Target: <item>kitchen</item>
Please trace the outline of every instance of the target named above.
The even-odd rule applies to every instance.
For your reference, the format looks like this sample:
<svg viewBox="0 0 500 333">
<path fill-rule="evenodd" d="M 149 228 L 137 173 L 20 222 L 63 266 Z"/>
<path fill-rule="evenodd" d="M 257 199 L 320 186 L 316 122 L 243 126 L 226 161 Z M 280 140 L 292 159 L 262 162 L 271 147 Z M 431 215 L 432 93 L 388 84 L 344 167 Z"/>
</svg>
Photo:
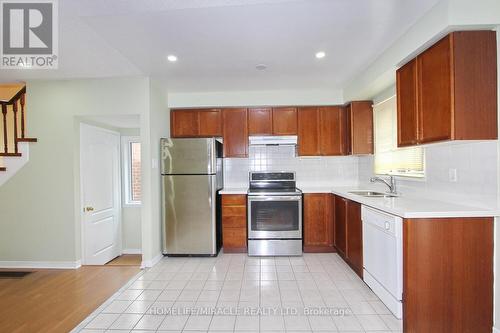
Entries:
<svg viewBox="0 0 500 333">
<path fill-rule="evenodd" d="M 421 182 L 423 169 L 415 168 L 392 169 L 386 176 L 360 178 L 372 173 L 371 156 L 383 133 L 375 133 L 379 109 L 392 109 L 396 116 L 397 147 L 426 147 L 432 144 L 459 144 L 463 140 L 475 140 L 479 148 L 497 139 L 496 33 L 489 31 L 457 31 L 446 35 L 397 69 L 396 95 L 375 104 L 371 101 L 353 101 L 344 105 L 229 108 L 225 107 L 171 109 L 171 139 L 166 139 L 172 150 L 186 138 L 218 137 L 224 153 L 224 185 L 219 187 L 221 211 L 219 222 L 224 253 L 246 253 L 250 256 L 300 256 L 304 253 L 337 253 L 372 290 L 396 317 L 403 320 L 403 331 L 408 332 L 488 331 L 492 325 L 493 301 L 493 219 L 500 212 L 485 205 L 436 197 L 429 191 L 407 194 L 408 183 L 400 193 L 397 182 Z M 457 169 L 449 169 L 449 180 L 456 183 Z M 182 224 L 182 213 L 173 206 L 178 215 L 172 224 Z M 171 253 L 167 243 L 163 254 L 183 254 L 196 255 L 201 253 Z"/>
<path fill-rule="evenodd" d="M 0 122 L 0 275 L 0 331 L 103 332 L 290 332 L 418 332 L 500 332 L 499 251 L 500 184 L 499 101 L 500 3 L 496 0 L 358 0 L 114 1 L 43 0 L 53 9 L 52 38 L 58 68 L 0 68 L 1 86 L 16 85 L 18 91 L 3 98 Z M 34 27 L 29 39 L 47 37 Z M 14 1 L 0 1 L 0 15 Z"/>
</svg>

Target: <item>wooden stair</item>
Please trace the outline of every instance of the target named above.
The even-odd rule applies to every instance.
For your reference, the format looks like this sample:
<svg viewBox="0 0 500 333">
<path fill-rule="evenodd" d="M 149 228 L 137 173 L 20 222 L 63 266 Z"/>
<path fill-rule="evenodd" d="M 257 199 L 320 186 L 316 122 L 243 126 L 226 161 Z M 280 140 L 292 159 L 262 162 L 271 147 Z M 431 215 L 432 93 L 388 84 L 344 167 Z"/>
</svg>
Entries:
<svg viewBox="0 0 500 333">
<path fill-rule="evenodd" d="M 24 86 L 8 100 L 0 100 L 1 111 L 0 120 L 0 139 L 3 139 L 3 146 L 0 150 L 0 157 L 21 157 L 22 155 L 19 151 L 19 143 L 33 143 L 38 141 L 37 138 L 25 137 L 25 124 L 26 122 L 25 107 L 26 87 Z M 7 167 L 0 166 L 0 172 L 4 172 L 7 171 Z M 0 84 L 0 90 L 2 87 Z"/>
</svg>

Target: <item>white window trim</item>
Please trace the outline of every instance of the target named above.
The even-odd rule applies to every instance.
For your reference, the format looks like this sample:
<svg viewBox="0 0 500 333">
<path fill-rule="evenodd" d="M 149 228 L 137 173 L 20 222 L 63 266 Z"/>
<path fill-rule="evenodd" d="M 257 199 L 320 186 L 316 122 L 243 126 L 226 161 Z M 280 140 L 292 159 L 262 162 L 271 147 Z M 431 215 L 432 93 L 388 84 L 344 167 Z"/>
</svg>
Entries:
<svg viewBox="0 0 500 333">
<path fill-rule="evenodd" d="M 122 158 L 122 169 L 123 199 L 123 207 L 135 207 L 143 205 L 141 201 L 135 201 L 131 200 L 131 165 L 130 160 L 131 156 L 130 147 L 130 143 L 135 142 L 140 142 L 140 136 L 121 136 Z"/>
<path fill-rule="evenodd" d="M 392 176 L 398 179 L 402 179 L 410 181 L 422 182 L 426 181 L 427 174 L 426 165 L 426 151 L 422 146 L 422 164 L 423 170 L 421 174 L 413 173 L 407 173 L 409 174 L 395 172 L 377 173 L 376 170 L 375 158 L 373 165 L 373 173 L 378 176 Z M 374 107 L 387 102 L 393 98 L 397 102 L 397 94 L 392 94 L 391 96 L 385 99 L 374 104 L 373 107 Z M 375 125 L 375 113 L 373 114 L 374 120 L 374 127 Z M 375 147 L 374 156 L 377 154 L 375 146 Z M 373 143 L 376 145 L 376 142 Z M 375 138 L 375 132 L 374 135 Z M 397 136 L 397 131 L 396 134 Z"/>
</svg>

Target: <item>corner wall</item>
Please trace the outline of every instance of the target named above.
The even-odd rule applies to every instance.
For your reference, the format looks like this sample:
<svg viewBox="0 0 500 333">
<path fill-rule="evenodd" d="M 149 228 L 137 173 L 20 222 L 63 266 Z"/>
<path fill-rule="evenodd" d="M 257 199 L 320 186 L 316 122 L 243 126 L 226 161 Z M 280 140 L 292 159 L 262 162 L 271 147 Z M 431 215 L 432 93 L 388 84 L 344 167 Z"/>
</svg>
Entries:
<svg viewBox="0 0 500 333">
<path fill-rule="evenodd" d="M 28 263 L 35 264 L 70 267 L 81 259 L 80 233 L 79 126 L 76 116 L 95 115 L 136 114 L 141 113 L 148 98 L 148 80 L 142 77 L 109 79 L 54 81 L 37 80 L 27 82 L 27 133 L 33 137 L 37 137 L 40 141 L 31 144 L 29 163 L 0 188 L 0 262 Z"/>
</svg>

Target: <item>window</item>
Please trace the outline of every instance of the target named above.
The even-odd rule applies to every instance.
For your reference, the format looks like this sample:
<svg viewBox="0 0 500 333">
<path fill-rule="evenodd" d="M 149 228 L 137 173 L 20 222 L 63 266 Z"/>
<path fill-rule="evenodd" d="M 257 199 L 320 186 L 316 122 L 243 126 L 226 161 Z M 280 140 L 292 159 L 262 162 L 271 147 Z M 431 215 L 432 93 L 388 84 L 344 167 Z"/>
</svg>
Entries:
<svg viewBox="0 0 500 333">
<path fill-rule="evenodd" d="M 123 179 L 125 205 L 141 204 L 141 145 L 138 137 L 122 137 L 122 146 L 124 162 L 123 165 Z"/>
<path fill-rule="evenodd" d="M 424 153 L 422 147 L 401 148 L 397 148 L 397 125 L 396 96 L 394 96 L 374 106 L 374 120 L 375 142 L 375 157 L 374 170 L 375 174 L 384 175 L 392 175 L 421 178 L 425 176 L 424 167 Z"/>
</svg>

